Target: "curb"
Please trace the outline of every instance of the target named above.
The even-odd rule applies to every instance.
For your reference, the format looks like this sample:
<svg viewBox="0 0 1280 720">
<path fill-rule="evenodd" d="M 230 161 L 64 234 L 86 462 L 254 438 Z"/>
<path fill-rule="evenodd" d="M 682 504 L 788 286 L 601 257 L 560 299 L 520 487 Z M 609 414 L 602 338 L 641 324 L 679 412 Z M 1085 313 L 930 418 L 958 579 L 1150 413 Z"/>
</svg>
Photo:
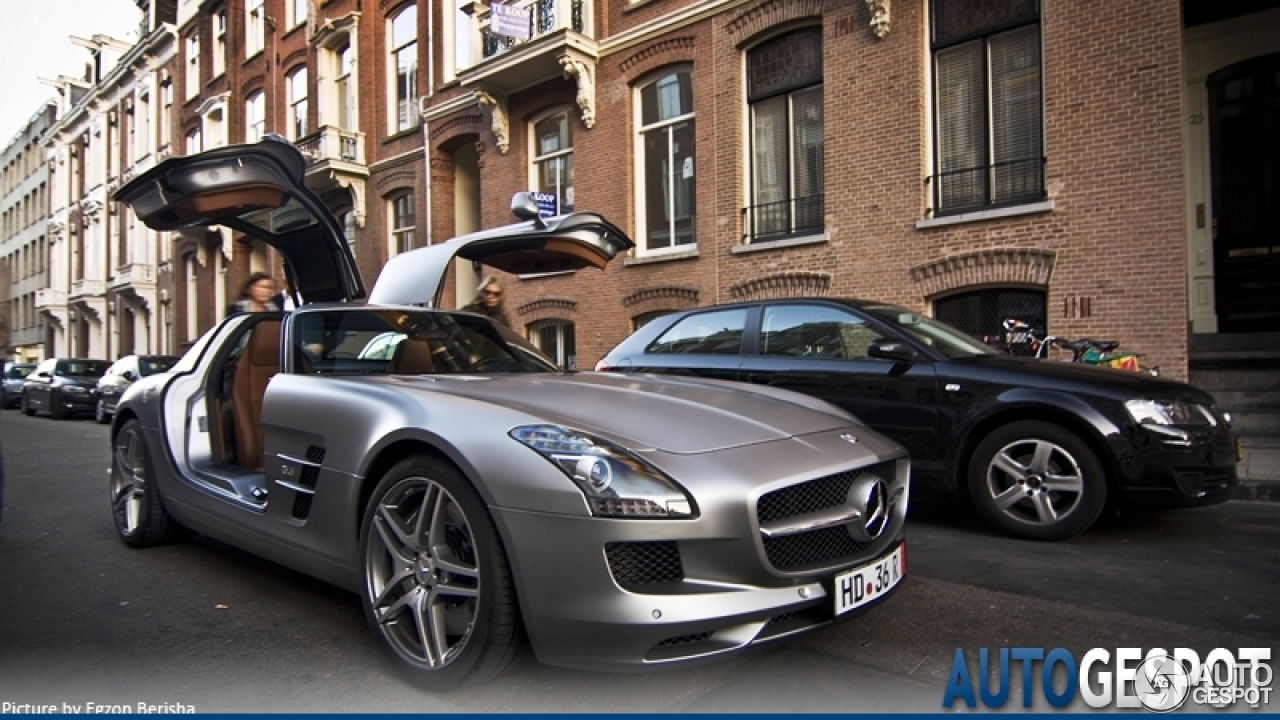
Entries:
<svg viewBox="0 0 1280 720">
<path fill-rule="evenodd" d="M 1232 499 L 1241 500 L 1280 502 L 1280 481 L 1274 480 L 1256 480 L 1242 479 L 1232 495 Z"/>
</svg>

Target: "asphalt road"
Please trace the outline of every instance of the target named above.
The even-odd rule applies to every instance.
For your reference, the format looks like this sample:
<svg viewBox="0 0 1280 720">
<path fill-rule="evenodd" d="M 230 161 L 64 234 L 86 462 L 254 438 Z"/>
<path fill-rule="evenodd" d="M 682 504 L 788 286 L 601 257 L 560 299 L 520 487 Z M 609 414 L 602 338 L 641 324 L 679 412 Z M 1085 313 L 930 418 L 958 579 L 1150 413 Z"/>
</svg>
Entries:
<svg viewBox="0 0 1280 720">
<path fill-rule="evenodd" d="M 1109 517 L 1088 533 L 1061 544 L 1030 543 L 992 535 L 955 503 L 916 504 L 909 526 L 909 577 L 897 595 L 863 618 L 709 666 L 643 675 L 610 675 L 540 666 L 527 650 L 507 674 L 480 688 L 442 694 L 425 693 L 404 682 L 380 653 L 363 619 L 357 597 L 203 537 L 184 544 L 140 551 L 128 549 L 115 537 L 107 502 L 108 429 L 88 421 L 58 421 L 3 411 L 0 428 L 7 479 L 4 516 L 0 526 L 0 703 L 88 706 L 174 703 L 201 712 L 804 712 L 938 711 L 957 648 L 1067 647 L 1079 658 L 1090 647 L 1190 647 L 1203 654 L 1212 648 L 1269 647 L 1280 645 L 1280 503 L 1234 502 L 1212 508 Z"/>
</svg>

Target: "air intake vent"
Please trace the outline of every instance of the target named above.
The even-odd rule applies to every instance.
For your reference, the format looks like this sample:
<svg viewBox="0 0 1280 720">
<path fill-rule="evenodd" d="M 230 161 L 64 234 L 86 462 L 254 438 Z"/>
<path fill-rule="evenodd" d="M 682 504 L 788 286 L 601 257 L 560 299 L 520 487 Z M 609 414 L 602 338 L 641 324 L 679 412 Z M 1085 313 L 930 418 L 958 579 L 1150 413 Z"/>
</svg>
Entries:
<svg viewBox="0 0 1280 720">
<path fill-rule="evenodd" d="M 647 586 L 681 581 L 684 577 L 677 543 L 673 541 L 656 542 L 619 542 L 606 544 L 606 553 L 611 573 L 619 586 L 627 590 L 641 592 Z"/>
</svg>

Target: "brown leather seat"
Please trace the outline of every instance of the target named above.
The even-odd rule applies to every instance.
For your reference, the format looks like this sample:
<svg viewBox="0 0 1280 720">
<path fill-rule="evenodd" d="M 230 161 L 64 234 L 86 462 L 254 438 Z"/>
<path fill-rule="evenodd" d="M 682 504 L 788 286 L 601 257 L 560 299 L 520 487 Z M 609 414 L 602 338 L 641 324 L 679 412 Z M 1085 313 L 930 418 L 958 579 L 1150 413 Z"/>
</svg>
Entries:
<svg viewBox="0 0 1280 720">
<path fill-rule="evenodd" d="M 277 320 L 261 321 L 253 327 L 248 343 L 237 361 L 234 379 L 232 406 L 236 430 L 236 463 L 245 468 L 254 471 L 262 471 L 264 464 L 264 436 L 261 419 L 262 406 L 266 388 L 270 379 L 279 372 L 279 355 L 281 323 Z"/>
<path fill-rule="evenodd" d="M 397 344 L 387 368 L 387 374 L 431 374 L 437 372 L 436 368 L 431 356 L 430 346 L 424 341 L 406 338 Z"/>
</svg>

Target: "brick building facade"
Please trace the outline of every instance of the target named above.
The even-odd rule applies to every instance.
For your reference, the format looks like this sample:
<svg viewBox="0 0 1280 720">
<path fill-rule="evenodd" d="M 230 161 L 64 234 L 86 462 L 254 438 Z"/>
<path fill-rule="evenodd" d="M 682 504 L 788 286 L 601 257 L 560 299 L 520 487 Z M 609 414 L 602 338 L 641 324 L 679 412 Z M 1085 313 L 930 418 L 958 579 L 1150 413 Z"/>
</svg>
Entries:
<svg viewBox="0 0 1280 720">
<path fill-rule="evenodd" d="M 630 232 L 640 247 L 605 271 L 504 279 L 511 323 L 565 363 L 585 368 L 652 314 L 719 302 L 782 295 L 860 296 L 893 301 L 992 335 L 1005 314 L 1029 316 L 1059 335 L 1113 336 L 1178 378 L 1186 376 L 1189 332 L 1217 332 L 1202 307 L 1206 227 L 1203 172 L 1209 152 L 1191 108 L 1212 85 L 1212 68 L 1189 65 L 1192 47 L 1227 45 L 1236 25 L 1280 29 L 1274 2 L 1254 2 L 1225 10 L 1199 0 L 1139 0 L 1123 3 L 1015 0 L 515 0 L 501 7 L 457 0 L 439 3 L 386 0 L 182 0 L 177 10 L 176 129 L 195 149 L 279 132 L 310 156 L 308 181 L 344 220 L 367 285 L 392 253 L 509 221 L 510 194 L 530 188 L 557 196 L 561 207 L 599 211 Z M 177 343 L 188 342 L 218 319 L 249 271 L 278 268 L 270 251 L 222 234 L 179 239 L 167 280 L 177 304 Z M 464 305 L 484 269 L 460 262 L 446 303 Z M 1218 66 L 1280 52 L 1266 37 L 1242 44 L 1246 57 L 1214 59 Z"/>
</svg>

